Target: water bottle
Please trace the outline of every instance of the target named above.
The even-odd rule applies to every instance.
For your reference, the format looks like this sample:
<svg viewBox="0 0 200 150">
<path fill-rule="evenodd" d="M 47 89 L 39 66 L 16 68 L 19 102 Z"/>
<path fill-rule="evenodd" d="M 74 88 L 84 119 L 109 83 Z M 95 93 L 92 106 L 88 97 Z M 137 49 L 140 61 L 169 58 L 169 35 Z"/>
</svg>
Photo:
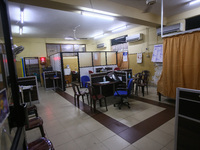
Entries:
<svg viewBox="0 0 200 150">
<path fill-rule="evenodd" d="M 104 83 L 106 81 L 106 77 L 104 75 L 103 80 Z"/>
<path fill-rule="evenodd" d="M 131 78 L 131 74 L 129 72 L 128 77 L 129 78 Z"/>
</svg>

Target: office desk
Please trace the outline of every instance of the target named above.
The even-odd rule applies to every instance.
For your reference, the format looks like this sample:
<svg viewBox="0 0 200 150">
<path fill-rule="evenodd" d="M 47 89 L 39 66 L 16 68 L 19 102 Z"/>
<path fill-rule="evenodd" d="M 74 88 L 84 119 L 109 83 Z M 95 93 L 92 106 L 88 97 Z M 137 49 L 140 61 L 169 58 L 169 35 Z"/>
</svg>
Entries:
<svg viewBox="0 0 200 150">
<path fill-rule="evenodd" d="M 103 95 L 106 96 L 113 96 L 115 91 L 115 85 L 119 82 L 113 81 L 107 81 L 103 82 L 97 82 L 92 84 L 95 88 L 96 86 L 95 90 L 96 88 L 97 93 L 99 93 Z M 99 88 L 99 92 L 98 91 Z"/>
</svg>

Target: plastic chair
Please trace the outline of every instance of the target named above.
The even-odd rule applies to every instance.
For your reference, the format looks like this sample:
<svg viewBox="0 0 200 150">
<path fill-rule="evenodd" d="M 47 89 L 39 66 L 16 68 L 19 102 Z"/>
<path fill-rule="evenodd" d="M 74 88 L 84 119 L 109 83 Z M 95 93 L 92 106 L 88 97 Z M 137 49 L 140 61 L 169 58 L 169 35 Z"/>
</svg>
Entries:
<svg viewBox="0 0 200 150">
<path fill-rule="evenodd" d="M 79 97 L 82 96 L 83 104 L 84 102 L 84 97 L 86 94 L 88 103 L 89 106 L 89 101 L 88 97 L 89 93 L 86 91 L 80 91 L 79 87 L 77 87 L 79 86 L 74 83 L 72 83 L 72 87 L 74 92 L 74 103 L 76 107 L 76 100 L 78 104 L 78 108 L 79 106 Z"/>
<path fill-rule="evenodd" d="M 94 111 L 96 111 L 96 101 L 99 101 L 100 105 L 101 108 L 102 104 L 101 106 L 101 100 L 104 99 L 106 110 L 107 112 L 108 109 L 107 108 L 106 97 L 101 94 L 97 94 L 95 91 L 94 87 L 89 85 L 88 87 L 90 96 L 90 101 L 91 99 L 90 104 L 92 109 L 92 103 L 93 105 Z"/>
<path fill-rule="evenodd" d="M 88 70 L 89 74 L 93 73 L 93 71 L 89 70 L 89 72 Z"/>
<path fill-rule="evenodd" d="M 90 81 L 90 80 L 89 76 L 85 76 L 87 75 L 81 77 L 82 87 L 83 87 L 87 88 L 88 86 L 88 81 Z"/>
<path fill-rule="evenodd" d="M 150 73 L 151 72 L 147 70 L 143 70 L 142 73 L 143 78 L 142 76 L 143 80 L 143 86 L 145 87 L 146 85 L 147 93 L 148 95 L 148 85 Z"/>
<path fill-rule="evenodd" d="M 129 81 L 127 88 L 117 88 L 117 89 L 114 94 L 114 96 L 119 96 L 121 98 L 120 102 L 114 104 L 114 108 L 117 104 L 120 110 L 121 108 L 122 105 L 127 105 L 129 109 L 130 107 L 130 106 L 129 102 L 124 102 L 124 98 L 128 98 L 130 96 L 132 89 L 133 84 L 132 83 L 133 79 L 131 78 Z"/>
<path fill-rule="evenodd" d="M 117 67 L 113 69 L 116 71 L 121 70 L 119 69 L 121 68 Z"/>
</svg>

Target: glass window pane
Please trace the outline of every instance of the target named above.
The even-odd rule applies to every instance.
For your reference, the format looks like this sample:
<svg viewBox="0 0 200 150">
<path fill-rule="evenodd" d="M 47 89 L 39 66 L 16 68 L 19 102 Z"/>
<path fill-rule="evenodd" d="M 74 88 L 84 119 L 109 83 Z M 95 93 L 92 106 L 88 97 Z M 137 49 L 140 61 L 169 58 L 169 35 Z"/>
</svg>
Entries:
<svg viewBox="0 0 200 150">
<path fill-rule="evenodd" d="M 114 52 L 107 52 L 107 65 L 112 65 L 116 64 L 116 53 Z"/>
<path fill-rule="evenodd" d="M 79 61 L 80 67 L 87 67 L 92 66 L 92 57 L 91 53 L 79 53 Z"/>
<path fill-rule="evenodd" d="M 76 52 L 80 51 L 78 52 L 85 51 L 86 51 L 85 46 L 86 45 L 74 45 L 74 51 Z"/>
<path fill-rule="evenodd" d="M 55 54 L 59 52 L 60 52 L 60 45 L 54 44 L 47 44 L 47 55 L 48 57 L 53 54 Z"/>
<path fill-rule="evenodd" d="M 94 66 L 97 66 L 106 65 L 105 52 L 94 52 L 93 55 L 93 60 Z"/>
<path fill-rule="evenodd" d="M 73 52 L 73 45 L 61 45 L 61 51 L 64 52 Z"/>
</svg>

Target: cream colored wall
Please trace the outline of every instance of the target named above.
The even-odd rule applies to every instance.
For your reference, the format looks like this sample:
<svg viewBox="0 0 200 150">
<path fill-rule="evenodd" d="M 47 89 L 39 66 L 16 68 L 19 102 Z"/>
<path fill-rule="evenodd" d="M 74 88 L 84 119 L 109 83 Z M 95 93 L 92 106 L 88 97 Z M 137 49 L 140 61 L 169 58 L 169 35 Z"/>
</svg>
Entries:
<svg viewBox="0 0 200 150">
<path fill-rule="evenodd" d="M 64 57 L 63 60 L 64 67 L 65 69 L 68 64 L 69 66 L 72 72 L 73 71 L 77 71 L 78 69 L 78 62 L 77 57 Z"/>
</svg>

